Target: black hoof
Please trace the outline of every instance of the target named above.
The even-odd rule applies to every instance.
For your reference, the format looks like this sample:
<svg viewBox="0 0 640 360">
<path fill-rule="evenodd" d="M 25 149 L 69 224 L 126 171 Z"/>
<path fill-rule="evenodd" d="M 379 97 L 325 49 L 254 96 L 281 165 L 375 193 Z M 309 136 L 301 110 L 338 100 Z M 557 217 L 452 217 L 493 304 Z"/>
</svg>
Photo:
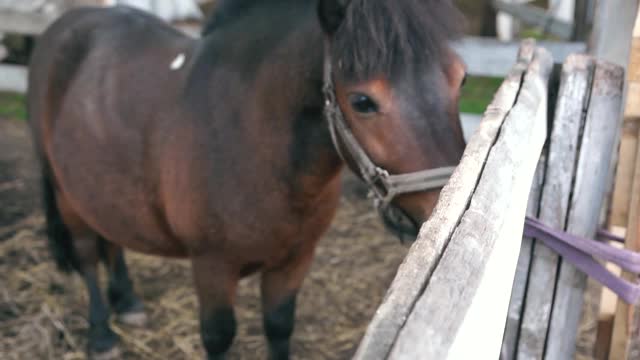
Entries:
<svg viewBox="0 0 640 360">
<path fill-rule="evenodd" d="M 88 358 L 91 360 L 113 360 L 122 359 L 122 355 L 120 350 L 118 346 L 114 345 L 111 349 L 104 351 L 100 352 L 94 351 L 90 352 Z"/>
<path fill-rule="evenodd" d="M 107 326 L 98 328 L 96 326 L 89 330 L 88 354 L 90 359 L 106 360 L 119 358 L 120 353 L 118 348 L 119 336 Z"/>
</svg>

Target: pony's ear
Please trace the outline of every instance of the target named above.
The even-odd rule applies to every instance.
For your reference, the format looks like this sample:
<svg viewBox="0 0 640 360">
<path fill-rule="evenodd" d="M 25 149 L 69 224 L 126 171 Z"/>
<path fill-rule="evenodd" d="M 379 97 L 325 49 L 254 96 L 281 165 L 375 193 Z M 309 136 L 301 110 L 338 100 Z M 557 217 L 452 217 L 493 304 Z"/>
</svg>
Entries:
<svg viewBox="0 0 640 360">
<path fill-rule="evenodd" d="M 320 23 L 325 33 L 331 36 L 335 33 L 343 21 L 346 11 L 346 9 L 351 0 L 319 0 L 318 5 L 318 14 Z"/>
</svg>

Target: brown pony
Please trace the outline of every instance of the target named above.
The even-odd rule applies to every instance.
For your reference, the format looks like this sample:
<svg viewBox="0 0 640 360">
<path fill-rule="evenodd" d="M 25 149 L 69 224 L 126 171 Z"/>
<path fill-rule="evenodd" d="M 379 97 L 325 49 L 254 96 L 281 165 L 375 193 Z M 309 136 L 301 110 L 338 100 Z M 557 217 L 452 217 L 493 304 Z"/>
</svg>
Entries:
<svg viewBox="0 0 640 360">
<path fill-rule="evenodd" d="M 188 38 L 155 17 L 127 7 L 75 9 L 59 19 L 38 40 L 30 67 L 28 106 L 36 149 L 41 160 L 48 235 L 55 259 L 61 268 L 80 272 L 90 294 L 88 348 L 92 356 L 114 355 L 118 338 L 108 325 L 110 308 L 122 322 L 144 322 L 143 304 L 134 294 L 123 256 L 123 247 L 148 254 L 190 258 L 198 298 L 202 340 L 209 359 L 223 359 L 234 338 L 236 326 L 233 309 L 238 279 L 253 273 L 260 272 L 265 331 L 272 359 L 287 359 L 293 326 L 296 294 L 311 263 L 316 244 L 329 225 L 339 202 L 342 154 L 351 168 L 367 181 L 383 199 L 383 209 L 405 215 L 404 231 L 414 236 L 436 202 L 439 189 L 423 185 L 390 191 L 394 174 L 416 173 L 424 181 L 420 171 L 456 165 L 464 148 L 456 103 L 464 72 L 462 64 L 449 48 L 461 18 L 450 2 L 443 0 L 222 0 L 202 39 Z M 97 277 L 97 265 L 102 260 L 110 273 L 107 297 L 103 300 Z M 333 116 L 330 123 L 323 115 L 324 105 Z M 393 226 L 398 217 L 387 216 L 387 224 Z M 354 141 L 362 151 L 353 153 Z"/>
</svg>

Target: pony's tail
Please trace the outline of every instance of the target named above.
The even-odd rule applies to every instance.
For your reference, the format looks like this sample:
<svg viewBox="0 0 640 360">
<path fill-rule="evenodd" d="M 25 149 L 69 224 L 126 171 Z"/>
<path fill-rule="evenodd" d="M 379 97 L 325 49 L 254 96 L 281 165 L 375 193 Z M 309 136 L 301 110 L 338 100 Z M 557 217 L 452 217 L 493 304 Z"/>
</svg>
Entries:
<svg viewBox="0 0 640 360">
<path fill-rule="evenodd" d="M 79 269 L 77 258 L 73 245 L 73 240 L 70 231 L 63 221 L 56 202 L 54 185 L 49 172 L 43 169 L 42 174 L 42 190 L 43 198 L 42 198 L 46 221 L 46 230 L 49 248 L 59 270 L 68 273 Z"/>
</svg>

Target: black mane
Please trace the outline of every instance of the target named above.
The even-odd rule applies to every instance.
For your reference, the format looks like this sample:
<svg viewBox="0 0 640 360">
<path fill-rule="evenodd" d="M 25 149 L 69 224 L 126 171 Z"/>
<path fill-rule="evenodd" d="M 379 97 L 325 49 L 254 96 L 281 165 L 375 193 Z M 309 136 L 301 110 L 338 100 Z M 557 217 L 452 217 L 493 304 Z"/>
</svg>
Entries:
<svg viewBox="0 0 640 360">
<path fill-rule="evenodd" d="M 357 80 L 363 80 L 379 73 L 391 74 L 396 70 L 412 66 L 429 64 L 447 59 L 443 52 L 447 50 L 450 41 L 459 37 L 464 21 L 463 16 L 450 0 L 349 0 L 344 19 L 332 38 L 332 56 L 335 71 L 345 78 Z M 202 32 L 204 36 L 247 13 L 252 7 L 266 0 L 220 0 L 206 22 Z M 275 3 L 283 0 L 270 0 Z M 315 2 L 319 0 L 304 0 Z"/>
<path fill-rule="evenodd" d="M 205 21 L 201 34 L 203 37 L 209 34 L 213 31 L 239 15 L 245 12 L 252 6 L 258 2 L 255 0 L 218 0 L 210 16 Z"/>
<path fill-rule="evenodd" d="M 352 0 L 346 10 L 345 19 L 335 33 L 332 44 L 332 56 L 335 68 L 343 77 L 359 80 L 363 80 L 376 74 L 382 73 L 389 74 L 402 67 L 429 64 L 435 61 L 442 61 L 446 58 L 443 53 L 449 47 L 449 42 L 459 36 L 464 21 L 462 15 L 450 0 Z"/>
</svg>

